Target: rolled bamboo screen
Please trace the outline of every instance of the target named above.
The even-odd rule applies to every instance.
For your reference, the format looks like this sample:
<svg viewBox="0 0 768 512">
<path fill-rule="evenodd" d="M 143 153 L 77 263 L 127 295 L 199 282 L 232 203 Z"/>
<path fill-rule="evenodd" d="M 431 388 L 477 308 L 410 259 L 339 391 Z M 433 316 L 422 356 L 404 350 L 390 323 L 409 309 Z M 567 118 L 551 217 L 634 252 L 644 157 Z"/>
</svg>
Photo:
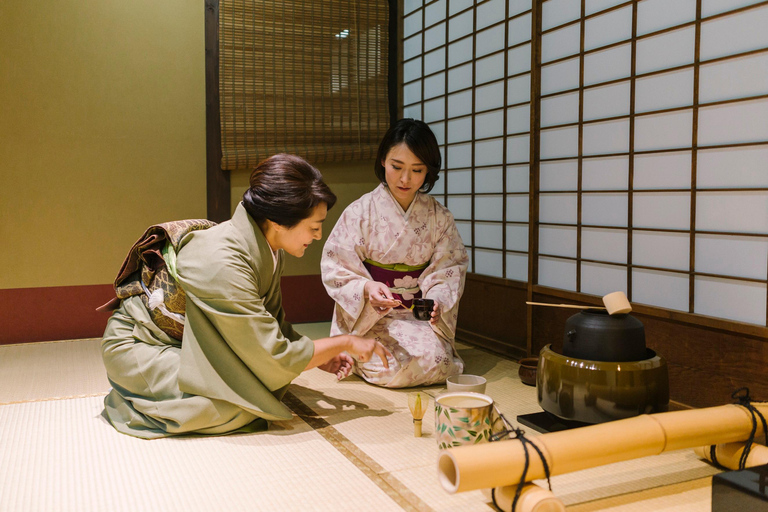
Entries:
<svg viewBox="0 0 768 512">
<path fill-rule="evenodd" d="M 303 0 L 289 1 L 221 0 L 219 17 L 219 71 L 222 159 L 222 170 L 250 169 L 263 159 L 281 151 L 296 154 L 314 163 L 321 162 L 373 158 L 381 137 L 389 126 L 388 85 L 388 0 Z"/>
</svg>

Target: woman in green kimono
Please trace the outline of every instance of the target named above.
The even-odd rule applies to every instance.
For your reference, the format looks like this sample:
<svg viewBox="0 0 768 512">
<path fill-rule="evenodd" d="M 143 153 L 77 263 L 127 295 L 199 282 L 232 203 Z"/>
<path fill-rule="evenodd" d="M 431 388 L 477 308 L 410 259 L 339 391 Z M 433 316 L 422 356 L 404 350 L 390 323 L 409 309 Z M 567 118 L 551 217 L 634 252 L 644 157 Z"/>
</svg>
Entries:
<svg viewBox="0 0 768 512">
<path fill-rule="evenodd" d="M 321 238 L 322 223 L 336 199 L 317 170 L 299 157 L 279 154 L 260 163 L 251 175 L 250 186 L 230 221 L 215 225 L 206 221 L 185 221 L 154 226 L 134 245 L 115 283 L 119 306 L 108 321 L 102 344 L 103 360 L 113 389 L 105 399 L 105 416 L 119 432 L 145 438 L 184 434 L 218 434 L 265 430 L 269 420 L 289 420 L 293 414 L 280 400 L 292 380 L 304 370 L 318 367 L 344 378 L 354 364 L 350 355 L 360 360 L 370 360 L 375 352 L 386 366 L 389 352 L 378 342 L 349 334 L 316 340 L 299 335 L 284 318 L 280 286 L 285 252 L 300 258 L 310 243 Z"/>
</svg>

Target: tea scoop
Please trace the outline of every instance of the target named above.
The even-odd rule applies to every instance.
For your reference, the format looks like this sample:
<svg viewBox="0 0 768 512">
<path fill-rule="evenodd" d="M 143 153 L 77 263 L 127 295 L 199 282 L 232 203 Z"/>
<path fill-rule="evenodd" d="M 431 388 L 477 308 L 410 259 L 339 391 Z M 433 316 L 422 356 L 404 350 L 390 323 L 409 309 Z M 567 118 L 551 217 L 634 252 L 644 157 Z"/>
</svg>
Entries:
<svg viewBox="0 0 768 512">
<path fill-rule="evenodd" d="M 428 400 L 427 396 L 423 393 L 419 392 L 412 392 L 408 394 L 408 403 L 410 411 L 413 417 L 414 429 L 414 437 L 422 437 L 422 420 L 425 413 Z"/>
<path fill-rule="evenodd" d="M 625 293 L 621 291 L 618 291 L 607 294 L 602 298 L 605 307 L 579 305 L 573 304 L 561 304 L 530 302 L 526 302 L 526 304 L 533 305 L 555 307 L 594 310 L 606 310 L 610 315 L 619 314 L 625 314 L 632 311 L 631 305 Z"/>
</svg>

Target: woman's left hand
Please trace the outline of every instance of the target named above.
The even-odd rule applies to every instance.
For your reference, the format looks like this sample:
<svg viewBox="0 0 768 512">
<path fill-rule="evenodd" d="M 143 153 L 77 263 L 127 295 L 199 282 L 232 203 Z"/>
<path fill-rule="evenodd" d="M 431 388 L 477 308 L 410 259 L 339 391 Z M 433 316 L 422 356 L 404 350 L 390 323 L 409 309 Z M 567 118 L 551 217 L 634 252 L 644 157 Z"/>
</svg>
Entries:
<svg viewBox="0 0 768 512">
<path fill-rule="evenodd" d="M 434 305 L 433 310 L 431 313 L 430 323 L 431 325 L 435 325 L 438 323 L 440 315 L 440 309 L 437 301 L 435 301 Z"/>
<path fill-rule="evenodd" d="M 348 376 L 351 372 L 354 362 L 354 360 L 345 351 L 329 360 L 329 361 L 317 367 L 322 370 L 336 375 L 338 381 Z"/>
</svg>

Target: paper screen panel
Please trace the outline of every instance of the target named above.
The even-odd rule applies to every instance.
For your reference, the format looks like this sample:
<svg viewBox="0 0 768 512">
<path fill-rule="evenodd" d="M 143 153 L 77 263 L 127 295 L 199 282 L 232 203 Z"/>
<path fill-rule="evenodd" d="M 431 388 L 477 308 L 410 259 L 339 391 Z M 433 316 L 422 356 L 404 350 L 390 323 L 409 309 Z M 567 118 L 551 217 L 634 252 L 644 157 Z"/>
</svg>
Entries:
<svg viewBox="0 0 768 512">
<path fill-rule="evenodd" d="M 504 146 L 503 139 L 479 141 L 475 142 L 475 155 L 474 162 L 475 166 L 499 165 L 503 163 L 503 150 Z"/>
<path fill-rule="evenodd" d="M 582 210 L 581 223 L 588 225 L 620 227 L 627 227 L 628 203 L 628 195 L 625 193 L 584 193 L 582 196 Z"/>
<path fill-rule="evenodd" d="M 423 34 L 419 33 L 415 35 L 408 38 L 403 41 L 403 59 L 407 60 L 417 56 L 421 53 L 422 49 L 422 35 Z"/>
<path fill-rule="evenodd" d="M 406 62 L 403 65 L 403 80 L 406 84 L 416 79 L 421 78 L 422 57 L 419 57 Z"/>
<path fill-rule="evenodd" d="M 424 121 L 428 123 L 439 120 L 444 119 L 445 115 L 445 102 L 443 98 L 439 98 L 434 100 L 428 101 L 424 103 Z"/>
<path fill-rule="evenodd" d="M 635 192 L 633 199 L 633 227 L 665 229 L 675 229 L 686 230 L 690 229 L 690 193 L 682 192 Z"/>
<path fill-rule="evenodd" d="M 619 116 L 628 115 L 630 108 L 630 81 L 623 82 L 606 86 L 586 89 L 583 94 L 583 120 L 587 121 Z"/>
<path fill-rule="evenodd" d="M 742 7 L 759 3 L 763 0 L 702 0 L 702 17 L 706 17 L 725 12 Z"/>
<path fill-rule="evenodd" d="M 503 169 L 500 167 L 496 167 L 492 168 L 479 168 L 475 170 L 475 175 L 474 180 L 476 193 L 484 193 L 493 192 L 498 193 L 502 191 L 504 186 L 503 181 Z"/>
<path fill-rule="evenodd" d="M 661 70 L 692 63 L 694 59 L 695 39 L 695 28 L 691 26 L 637 40 L 636 61 L 636 73 L 641 74 Z"/>
<path fill-rule="evenodd" d="M 584 159 L 582 163 L 582 188 L 585 190 L 628 190 L 628 177 L 629 161 L 628 157 L 622 156 L 620 157 L 594 158 Z"/>
<path fill-rule="evenodd" d="M 403 87 L 403 102 L 407 105 L 415 103 L 420 102 L 422 98 L 422 80 L 417 81 L 408 84 Z"/>
<path fill-rule="evenodd" d="M 766 325 L 766 285 L 762 283 L 757 283 L 697 276 L 694 283 L 694 312 L 699 314 L 723 318 L 760 325 Z"/>
<path fill-rule="evenodd" d="M 441 147 L 440 151 L 444 162 L 445 160 L 446 150 L 444 146 L 445 142 L 445 123 L 440 122 L 438 123 L 434 123 L 429 126 L 435 135 L 438 143 Z"/>
<path fill-rule="evenodd" d="M 540 108 L 541 128 L 552 126 L 577 122 L 579 118 L 579 93 L 575 92 L 554 96 L 550 96 L 541 99 Z"/>
<path fill-rule="evenodd" d="M 529 210 L 528 212 L 529 204 L 529 199 L 527 194 L 508 194 L 506 199 L 507 209 L 506 221 L 521 222 L 528 222 Z"/>
<path fill-rule="evenodd" d="M 507 53 L 508 65 L 508 69 L 507 71 L 510 76 L 519 74 L 531 70 L 531 43 L 509 49 Z"/>
<path fill-rule="evenodd" d="M 698 151 L 697 174 L 697 187 L 702 188 L 729 187 L 763 187 L 768 188 L 768 172 L 766 172 L 766 164 L 768 160 L 768 146 L 755 146 L 705 150 Z"/>
<path fill-rule="evenodd" d="M 503 277 L 503 253 L 500 251 L 494 251 L 482 249 L 474 249 L 474 265 L 475 273 L 483 275 L 498 277 Z"/>
<path fill-rule="evenodd" d="M 505 16 L 505 4 L 506 0 L 489 0 L 478 5 L 476 9 L 477 11 L 477 28 L 481 29 L 503 20 Z"/>
<path fill-rule="evenodd" d="M 405 118 L 411 118 L 415 119 L 422 120 L 421 110 L 422 108 L 421 104 L 415 104 L 417 105 L 405 106 L 403 110 Z"/>
<path fill-rule="evenodd" d="M 471 196 L 467 195 L 457 196 L 453 196 L 449 195 L 447 198 L 447 203 L 446 205 L 456 219 L 463 220 L 472 220 L 472 205 Z"/>
<path fill-rule="evenodd" d="M 584 155 L 593 155 L 615 153 L 627 152 L 629 147 L 629 119 L 618 119 L 620 120 L 606 122 L 585 124 L 583 128 L 583 146 L 582 150 Z"/>
<path fill-rule="evenodd" d="M 675 310 L 688 311 L 689 293 L 689 280 L 687 275 L 669 272 L 640 269 L 634 268 L 632 272 L 632 292 L 631 301 Z"/>
<path fill-rule="evenodd" d="M 539 221 L 545 223 L 549 223 L 576 224 L 577 216 L 577 194 L 559 194 L 541 193 L 539 199 Z"/>
<path fill-rule="evenodd" d="M 511 19 L 508 23 L 508 33 L 507 46 L 513 46 L 531 40 L 531 13 Z"/>
<path fill-rule="evenodd" d="M 503 204 L 504 200 L 502 195 L 488 195 L 481 198 L 477 198 L 475 202 L 475 212 L 474 219 L 479 220 L 499 221 L 503 220 Z"/>
<path fill-rule="evenodd" d="M 633 235 L 632 258 L 633 264 L 643 266 L 654 267 L 675 270 L 689 270 L 690 237 L 688 233 L 653 232 L 649 231 L 635 231 Z"/>
<path fill-rule="evenodd" d="M 504 48 L 504 38 L 505 34 L 503 25 L 500 25 L 478 32 L 475 39 L 475 48 L 476 56 L 479 57 L 498 51 Z"/>
<path fill-rule="evenodd" d="M 472 91 L 465 91 L 448 95 L 448 117 L 453 118 L 471 114 L 472 110 Z"/>
<path fill-rule="evenodd" d="M 541 93 L 544 95 L 555 93 L 561 91 L 574 89 L 579 86 L 580 63 L 578 57 L 560 62 L 543 66 L 541 69 Z"/>
<path fill-rule="evenodd" d="M 453 15 L 462 11 L 474 5 L 474 0 L 449 0 L 449 15 Z"/>
<path fill-rule="evenodd" d="M 547 30 L 577 19 L 581 16 L 581 0 L 548 0 L 542 4 L 542 30 Z"/>
<path fill-rule="evenodd" d="M 542 35 L 541 44 L 541 62 L 544 63 L 572 55 L 578 53 L 580 45 L 580 28 L 579 24 L 574 24 L 544 34 Z"/>
<path fill-rule="evenodd" d="M 589 50 L 605 46 L 614 43 L 630 39 L 632 36 L 632 6 L 626 6 L 594 17 L 588 18 L 585 23 L 585 33 L 584 46 L 585 50 Z"/>
<path fill-rule="evenodd" d="M 696 261 L 696 271 L 711 274 L 718 274 L 726 276 L 751 278 L 764 280 L 768 278 L 767 272 L 768 250 L 768 238 L 736 236 L 725 236 L 698 234 L 695 239 Z"/>
<path fill-rule="evenodd" d="M 492 109 L 498 109 L 504 107 L 504 83 L 502 81 L 491 84 L 477 87 L 475 91 L 475 108 L 477 112 L 480 112 Z"/>
<path fill-rule="evenodd" d="M 446 11 L 446 4 L 447 0 L 438 0 L 433 2 L 426 6 L 424 20 L 425 18 L 425 26 L 430 26 L 444 19 Z"/>
<path fill-rule="evenodd" d="M 447 184 L 447 193 L 452 194 L 459 194 L 472 192 L 472 171 L 469 169 L 462 169 L 460 170 L 450 170 L 444 171 Z"/>
<path fill-rule="evenodd" d="M 506 190 L 508 193 L 513 192 L 528 192 L 530 181 L 529 177 L 530 171 L 530 167 L 527 163 L 522 165 L 506 165 L 507 188 Z"/>
<path fill-rule="evenodd" d="M 506 249 L 508 250 L 526 252 L 528 251 L 528 225 L 506 224 Z"/>
<path fill-rule="evenodd" d="M 469 63 L 459 67 L 448 70 L 448 92 L 454 92 L 472 86 L 473 67 L 471 63 Z"/>
<path fill-rule="evenodd" d="M 417 9 L 423 5 L 423 0 L 404 0 L 404 14 L 408 14 Z"/>
<path fill-rule="evenodd" d="M 445 193 L 445 176 L 444 172 L 440 172 L 440 178 L 434 184 L 430 194 L 435 196 L 440 195 Z"/>
<path fill-rule="evenodd" d="M 440 73 L 428 77 L 424 79 L 424 98 L 427 99 L 446 94 L 445 93 L 445 73 Z"/>
<path fill-rule="evenodd" d="M 701 192 L 697 193 L 696 214 L 696 224 L 697 230 L 706 231 L 717 231 L 739 233 L 753 233 L 768 234 L 768 191 L 755 191 L 753 192 Z"/>
<path fill-rule="evenodd" d="M 422 29 L 423 25 L 423 10 L 419 10 L 409 15 L 404 18 L 403 23 L 403 37 L 407 38 L 418 32 Z"/>
<path fill-rule="evenodd" d="M 637 10 L 637 34 L 642 35 L 689 22 L 695 20 L 696 16 L 696 0 L 675 0 L 670 2 L 669 0 L 644 0 L 638 3 Z"/>
<path fill-rule="evenodd" d="M 516 104 L 530 100 L 530 74 L 519 76 L 507 80 L 507 101 L 509 105 Z"/>
<path fill-rule="evenodd" d="M 491 137 L 497 137 L 503 135 L 504 121 L 503 111 L 499 110 L 485 113 L 475 114 L 475 137 L 478 139 L 483 139 Z M 498 141 L 500 149 L 503 145 L 501 140 Z"/>
<path fill-rule="evenodd" d="M 457 228 L 464 244 L 471 246 L 473 242 L 472 239 L 472 222 L 468 221 L 456 221 Z"/>
<path fill-rule="evenodd" d="M 576 291 L 576 263 L 572 260 L 565 260 L 557 258 L 539 257 L 538 262 L 539 264 L 538 269 L 539 274 L 538 284 L 566 290 Z"/>
<path fill-rule="evenodd" d="M 637 79 L 635 83 L 635 111 L 638 113 L 693 105 L 693 81 L 694 73 L 692 68 L 682 70 L 659 74 Z"/>
<path fill-rule="evenodd" d="M 745 142 L 768 141 L 768 99 L 763 99 L 718 105 L 709 107 L 702 107 L 699 111 L 699 121 L 698 136 L 699 144 L 706 145 L 727 144 Z"/>
<path fill-rule="evenodd" d="M 539 185 L 540 191 L 578 190 L 578 160 L 564 160 L 562 161 L 546 162 L 540 162 L 540 172 Z"/>
<path fill-rule="evenodd" d="M 504 77 L 504 56 L 502 52 L 491 56 L 481 58 L 476 61 L 476 83 L 481 84 L 500 79 Z"/>
<path fill-rule="evenodd" d="M 626 267 L 620 266 L 587 262 L 583 262 L 580 267 L 581 273 L 581 292 L 594 295 L 602 296 L 617 291 L 624 291 L 626 294 L 627 286 L 627 271 Z"/>
<path fill-rule="evenodd" d="M 447 155 L 447 169 L 469 167 L 471 166 L 471 144 L 463 144 L 448 146 Z"/>
<path fill-rule="evenodd" d="M 692 138 L 692 109 L 677 111 L 668 113 L 639 116 L 635 118 L 635 151 L 644 151 L 690 147 Z M 701 129 L 699 129 L 699 138 L 701 135 Z M 702 142 L 700 137 L 698 142 Z"/>
<path fill-rule="evenodd" d="M 624 44 L 619 46 L 600 51 L 587 54 L 584 59 L 584 85 L 592 85 L 613 80 L 630 77 L 631 71 L 631 44 Z"/>
<path fill-rule="evenodd" d="M 768 25 L 768 6 L 764 5 L 745 11 L 705 21 L 701 25 L 701 35 L 700 56 L 702 60 L 706 60 L 731 55 L 756 49 L 768 47 L 768 30 L 764 30 Z M 733 36 L 738 33 L 738 37 Z"/>
<path fill-rule="evenodd" d="M 627 263 L 627 229 L 582 228 L 581 233 L 581 257 L 586 259 L 617 263 Z"/>
<path fill-rule="evenodd" d="M 507 163 L 517 163 L 529 161 L 530 149 L 530 139 L 529 135 L 518 135 L 520 136 L 507 137 Z"/>
<path fill-rule="evenodd" d="M 528 258 L 527 254 L 511 253 L 506 253 L 506 279 L 515 280 L 524 282 L 528 282 Z"/>
<path fill-rule="evenodd" d="M 503 226 L 497 223 L 474 222 L 475 237 L 474 246 L 496 249 L 503 249 Z"/>
<path fill-rule="evenodd" d="M 680 188 L 680 189 L 691 188 L 691 166 L 692 159 L 690 151 L 683 151 L 652 154 L 634 155 L 634 169 L 633 186 L 636 190 L 641 189 Z M 699 157 L 699 170 L 701 163 L 701 151 Z"/>
<path fill-rule="evenodd" d="M 472 117 L 463 117 L 461 118 L 448 120 L 447 129 L 448 136 L 447 141 L 449 144 L 471 140 L 472 136 Z M 449 158 L 451 158 L 451 154 L 449 149 Z"/>
<path fill-rule="evenodd" d="M 539 231 L 539 253 L 549 255 L 569 257 L 577 257 L 577 227 L 551 226 L 540 226 Z"/>
<path fill-rule="evenodd" d="M 439 71 L 443 71 L 445 68 L 445 48 L 443 47 L 427 53 L 424 58 L 424 71 L 425 75 L 429 75 Z"/>
<path fill-rule="evenodd" d="M 507 134 L 511 134 L 528 132 L 530 128 L 530 104 L 527 104 L 518 106 L 507 109 Z"/>
<path fill-rule="evenodd" d="M 768 94 L 768 52 L 702 65 L 700 68 L 699 101 L 704 103 L 731 99 L 735 99 Z"/>
<path fill-rule="evenodd" d="M 455 17 L 449 19 L 448 24 L 449 24 L 448 35 L 449 41 L 454 41 L 472 33 L 473 27 L 473 11 L 469 10 Z"/>
<path fill-rule="evenodd" d="M 540 135 L 540 154 L 541 158 L 552 158 L 575 157 L 578 155 L 578 127 L 565 127 L 567 128 L 542 129 Z"/>
<path fill-rule="evenodd" d="M 448 65 L 452 67 L 469 61 L 472 59 L 473 42 L 472 38 L 466 38 L 448 45 Z"/>
</svg>

